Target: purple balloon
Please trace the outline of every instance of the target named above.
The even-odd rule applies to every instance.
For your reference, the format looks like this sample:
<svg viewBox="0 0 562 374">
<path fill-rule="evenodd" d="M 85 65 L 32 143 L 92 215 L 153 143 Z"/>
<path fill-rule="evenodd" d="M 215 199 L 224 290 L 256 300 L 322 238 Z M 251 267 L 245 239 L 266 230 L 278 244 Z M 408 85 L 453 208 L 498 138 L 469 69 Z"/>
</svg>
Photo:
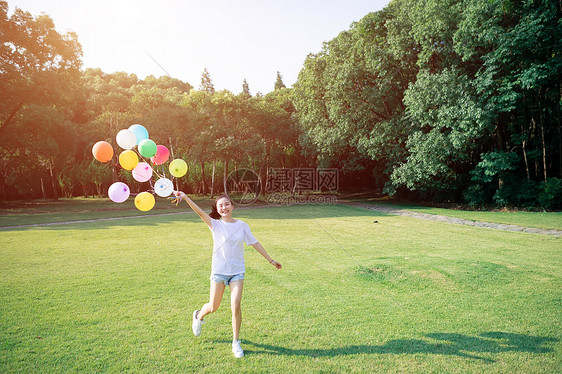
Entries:
<svg viewBox="0 0 562 374">
<path fill-rule="evenodd" d="M 130 190 L 128 186 L 124 183 L 120 182 L 115 182 L 109 187 L 108 191 L 108 195 L 110 199 L 114 202 L 119 203 L 121 203 L 127 200 L 130 194 Z"/>
</svg>

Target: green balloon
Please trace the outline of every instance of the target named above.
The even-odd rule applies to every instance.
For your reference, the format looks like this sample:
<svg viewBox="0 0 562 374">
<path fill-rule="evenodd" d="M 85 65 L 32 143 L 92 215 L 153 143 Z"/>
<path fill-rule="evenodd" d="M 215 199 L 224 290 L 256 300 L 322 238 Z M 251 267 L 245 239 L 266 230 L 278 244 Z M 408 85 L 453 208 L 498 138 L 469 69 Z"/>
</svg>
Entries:
<svg viewBox="0 0 562 374">
<path fill-rule="evenodd" d="M 139 152 L 143 157 L 148 158 L 152 157 L 156 154 L 157 150 L 157 146 L 155 142 L 152 140 L 148 139 L 144 139 L 139 143 L 138 148 Z"/>
</svg>

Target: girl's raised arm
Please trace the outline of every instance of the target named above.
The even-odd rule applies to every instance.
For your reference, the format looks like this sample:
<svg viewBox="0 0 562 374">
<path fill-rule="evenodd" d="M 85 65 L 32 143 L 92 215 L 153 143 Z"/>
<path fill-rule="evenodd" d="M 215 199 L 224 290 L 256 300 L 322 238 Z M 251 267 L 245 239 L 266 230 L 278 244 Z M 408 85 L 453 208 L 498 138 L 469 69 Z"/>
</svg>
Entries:
<svg viewBox="0 0 562 374">
<path fill-rule="evenodd" d="M 182 191 L 174 191 L 174 194 L 177 198 L 185 200 L 188 204 L 193 210 L 193 211 L 199 215 L 202 220 L 206 223 L 208 227 L 212 230 L 212 227 L 211 220 L 210 216 L 206 213 Z"/>
</svg>

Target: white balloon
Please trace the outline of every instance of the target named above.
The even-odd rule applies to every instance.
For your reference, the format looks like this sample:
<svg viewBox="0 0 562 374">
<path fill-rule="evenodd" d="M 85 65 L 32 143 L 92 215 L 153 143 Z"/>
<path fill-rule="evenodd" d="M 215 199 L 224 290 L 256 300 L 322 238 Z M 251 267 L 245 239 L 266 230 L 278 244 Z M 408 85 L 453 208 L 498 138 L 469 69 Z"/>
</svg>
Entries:
<svg viewBox="0 0 562 374">
<path fill-rule="evenodd" d="M 129 129 L 125 129 L 118 132 L 116 138 L 117 144 L 122 148 L 126 150 L 128 150 L 134 148 L 136 144 L 136 137 L 134 133 L 130 130 Z"/>
<path fill-rule="evenodd" d="M 173 190 L 174 190 L 173 186 L 173 182 L 169 179 L 165 178 L 161 178 L 156 181 L 156 182 L 154 186 L 154 190 L 158 196 L 162 197 L 166 197 L 172 194 Z"/>
</svg>

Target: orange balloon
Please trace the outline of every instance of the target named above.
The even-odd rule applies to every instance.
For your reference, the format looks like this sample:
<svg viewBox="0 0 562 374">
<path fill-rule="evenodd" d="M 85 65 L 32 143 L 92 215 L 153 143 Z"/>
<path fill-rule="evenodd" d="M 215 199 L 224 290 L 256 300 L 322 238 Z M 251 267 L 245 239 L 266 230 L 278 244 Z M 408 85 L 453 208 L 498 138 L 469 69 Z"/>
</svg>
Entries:
<svg viewBox="0 0 562 374">
<path fill-rule="evenodd" d="M 112 147 L 108 142 L 104 141 L 97 141 L 99 142 L 95 143 L 92 149 L 92 152 L 95 159 L 101 162 L 107 162 L 111 160 L 113 156 L 114 152 Z"/>
</svg>

